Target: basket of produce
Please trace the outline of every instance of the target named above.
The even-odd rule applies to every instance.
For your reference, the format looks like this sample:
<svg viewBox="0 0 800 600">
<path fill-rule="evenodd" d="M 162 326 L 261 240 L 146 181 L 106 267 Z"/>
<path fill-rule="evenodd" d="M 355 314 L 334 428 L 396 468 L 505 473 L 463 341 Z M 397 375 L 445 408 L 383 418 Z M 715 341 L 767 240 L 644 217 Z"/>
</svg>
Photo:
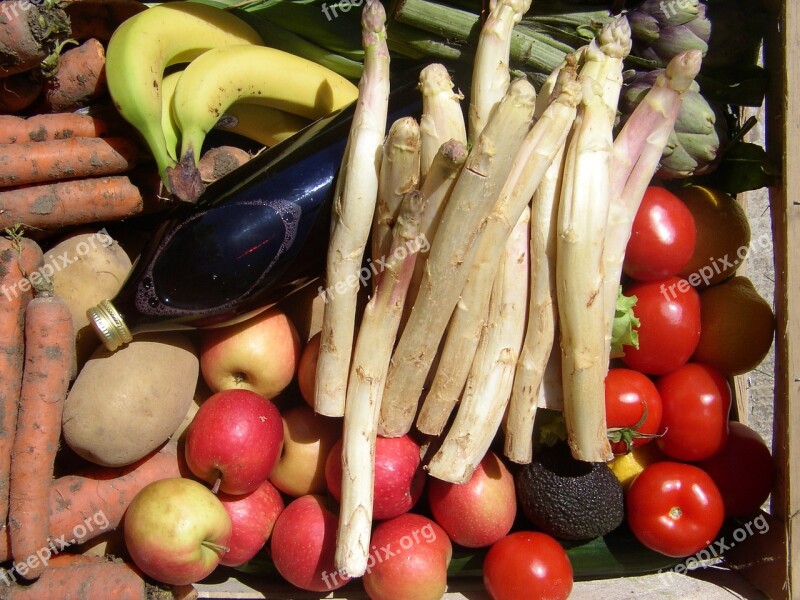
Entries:
<svg viewBox="0 0 800 600">
<path fill-rule="evenodd" d="M 0 598 L 355 598 L 388 599 L 644 597 L 704 598 L 729 587 L 779 599 L 795 597 L 791 469 L 793 333 L 790 329 L 792 146 L 785 133 L 797 109 L 785 39 L 800 26 L 789 4 L 712 0 L 395 0 L 179 0 L 154 4 L 128 0 L 7 0 L 0 5 L 0 340 L 4 347 L 0 387 Z M 747 381 L 774 367 L 774 427 L 766 437 L 748 420 Z M 774 254 L 775 288 L 756 287 L 744 266 L 766 252 Z M 771 228 L 757 230 L 745 206 L 748 194 L 770 193 Z"/>
</svg>

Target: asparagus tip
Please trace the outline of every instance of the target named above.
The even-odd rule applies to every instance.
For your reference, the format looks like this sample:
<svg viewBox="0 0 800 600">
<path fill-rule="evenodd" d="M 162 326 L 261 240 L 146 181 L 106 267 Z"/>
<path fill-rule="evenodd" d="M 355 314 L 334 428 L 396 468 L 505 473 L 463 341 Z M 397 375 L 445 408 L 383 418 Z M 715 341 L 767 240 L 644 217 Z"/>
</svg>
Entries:
<svg viewBox="0 0 800 600">
<path fill-rule="evenodd" d="M 621 59 L 627 57 L 631 50 L 631 30 L 629 22 L 625 15 L 621 14 L 608 22 L 602 29 L 597 38 L 598 47 L 608 56 Z"/>
<path fill-rule="evenodd" d="M 362 28 L 365 35 L 370 34 L 378 34 L 384 29 L 386 21 L 386 14 L 384 6 L 379 0 L 367 0 L 365 7 L 362 13 Z"/>
<path fill-rule="evenodd" d="M 658 76 L 666 78 L 665 83 L 674 90 L 681 93 L 687 91 L 699 72 L 702 61 L 702 51 L 694 49 L 682 52 L 675 56 L 668 64 L 664 72 Z"/>
</svg>

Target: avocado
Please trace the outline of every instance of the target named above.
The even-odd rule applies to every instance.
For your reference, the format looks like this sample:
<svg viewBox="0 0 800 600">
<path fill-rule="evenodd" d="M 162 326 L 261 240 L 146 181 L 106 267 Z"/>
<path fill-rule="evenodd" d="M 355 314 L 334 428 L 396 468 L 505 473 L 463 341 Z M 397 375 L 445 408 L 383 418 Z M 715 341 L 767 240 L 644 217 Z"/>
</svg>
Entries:
<svg viewBox="0 0 800 600">
<path fill-rule="evenodd" d="M 617 528 L 624 520 L 623 488 L 606 463 L 580 461 L 573 458 L 566 443 L 561 442 L 549 447 L 542 447 L 532 462 L 519 468 L 515 474 L 515 483 L 519 503 L 524 515 L 538 528 L 558 539 L 573 541 L 592 539 L 604 535 Z"/>
</svg>

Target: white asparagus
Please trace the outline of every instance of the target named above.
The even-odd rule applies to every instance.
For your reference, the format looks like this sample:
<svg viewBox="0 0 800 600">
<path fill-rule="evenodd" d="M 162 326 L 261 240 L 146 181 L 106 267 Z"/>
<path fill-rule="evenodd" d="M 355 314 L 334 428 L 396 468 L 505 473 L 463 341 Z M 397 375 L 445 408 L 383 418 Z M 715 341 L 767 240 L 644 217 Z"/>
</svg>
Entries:
<svg viewBox="0 0 800 600">
<path fill-rule="evenodd" d="M 529 303 L 525 336 L 515 372 L 514 382 L 504 425 L 504 455 L 515 463 L 526 464 L 532 460 L 532 444 L 535 416 L 541 395 L 546 371 L 556 339 L 558 315 L 556 295 L 556 227 L 566 144 L 562 144 L 534 194 L 531 205 Z"/>
<path fill-rule="evenodd" d="M 454 84 L 445 66 L 439 63 L 433 63 L 423 68 L 420 73 L 419 86 L 422 93 L 422 114 L 420 120 L 421 144 L 420 169 L 420 180 L 424 181 L 433 162 L 442 145 L 450 140 L 455 140 L 467 144 L 466 126 L 460 102 L 463 98 L 463 94 L 454 91 Z"/>
<path fill-rule="evenodd" d="M 441 446 L 427 465 L 430 476 L 459 484 L 466 483 L 486 453 L 500 426 L 512 387 L 515 367 L 523 338 L 528 300 L 529 252 L 529 233 L 530 209 L 525 207 L 506 242 L 492 287 L 488 321 L 482 333 L 458 412 Z"/>
<path fill-rule="evenodd" d="M 486 221 L 470 271 L 459 301 L 451 317 L 440 359 L 430 390 L 423 403 L 416 424 L 421 432 L 433 435 L 441 433 L 464 387 L 482 330 L 486 324 L 490 296 L 497 266 L 512 228 L 530 200 L 557 152 L 563 146 L 575 116 L 577 104 L 580 100 L 580 86 L 575 80 L 575 69 L 565 72 L 560 93 L 530 130 L 517 152 L 508 179 L 505 183 L 496 204 Z"/>
<path fill-rule="evenodd" d="M 375 292 L 365 308 L 355 346 L 347 393 L 344 418 L 342 458 L 343 471 L 335 561 L 336 568 L 354 577 L 363 575 L 367 567 L 372 523 L 375 451 L 379 410 L 387 371 L 417 253 L 409 250 L 419 233 L 419 217 L 423 200 L 420 191 L 412 191 L 404 198 L 394 227 L 385 267 L 378 277 Z"/>
<path fill-rule="evenodd" d="M 700 69 L 702 57 L 700 51 L 694 50 L 681 53 L 674 57 L 630 116 L 613 142 L 611 197 L 607 229 L 607 238 L 603 256 L 605 274 L 604 299 L 606 306 L 606 351 L 611 355 L 613 321 L 627 243 L 630 238 L 633 222 L 645 191 L 655 173 L 681 107 L 683 94 L 690 86 Z"/>
<path fill-rule="evenodd" d="M 379 0 L 367 0 L 362 16 L 364 56 L 364 69 L 359 85 L 359 93 L 332 209 L 331 233 L 326 268 L 327 285 L 357 281 L 372 224 L 377 194 L 378 178 L 382 144 L 386 131 L 389 89 L 389 54 L 386 42 L 386 13 Z M 343 416 L 355 327 L 358 285 L 346 285 L 345 293 L 332 295 L 324 309 L 315 391 L 315 410 L 322 415 Z"/>
<path fill-rule="evenodd" d="M 401 202 L 405 195 L 418 187 L 420 180 L 421 135 L 420 124 L 412 117 L 402 117 L 392 123 L 384 143 L 378 182 L 377 197 L 373 220 L 371 255 L 373 259 L 384 257 L 391 243 L 391 230 L 396 220 Z"/>
<path fill-rule="evenodd" d="M 422 184 L 420 189 L 425 200 L 425 205 L 420 222 L 420 234 L 429 243 L 434 239 L 441 215 L 454 186 L 461 169 L 466 161 L 468 154 L 466 143 L 456 140 L 449 140 L 441 145 Z M 407 321 L 421 282 L 428 254 L 426 252 L 417 257 L 401 324 L 401 333 Z"/>
<path fill-rule="evenodd" d="M 565 418 L 572 455 L 579 460 L 598 462 L 610 460 L 613 456 L 606 432 L 604 383 L 607 367 L 605 349 L 605 325 L 603 251 L 611 192 L 610 174 L 614 117 L 606 102 L 608 81 L 615 81 L 615 72 L 622 69 L 622 59 L 630 46 L 629 29 L 615 26 L 615 20 L 591 42 L 585 52 L 580 78 L 583 88 L 583 98 L 567 150 L 559 204 L 556 270 Z"/>
<path fill-rule="evenodd" d="M 491 112 L 505 95 L 510 82 L 509 62 L 511 42 L 511 34 L 514 26 L 521 21 L 523 15 L 530 8 L 531 0 L 495 0 L 492 4 L 489 14 L 479 33 L 473 65 L 468 113 L 468 140 L 472 145 L 478 139 L 489 119 Z"/>
<path fill-rule="evenodd" d="M 443 333 L 465 283 L 485 221 L 491 211 L 508 176 L 516 152 L 530 127 L 535 99 L 534 87 L 524 79 L 517 79 L 512 84 L 467 158 L 443 211 L 428 257 L 411 313 L 393 355 L 387 379 L 380 423 L 382 434 L 394 437 L 407 433 L 412 426 L 423 386 Z"/>
</svg>

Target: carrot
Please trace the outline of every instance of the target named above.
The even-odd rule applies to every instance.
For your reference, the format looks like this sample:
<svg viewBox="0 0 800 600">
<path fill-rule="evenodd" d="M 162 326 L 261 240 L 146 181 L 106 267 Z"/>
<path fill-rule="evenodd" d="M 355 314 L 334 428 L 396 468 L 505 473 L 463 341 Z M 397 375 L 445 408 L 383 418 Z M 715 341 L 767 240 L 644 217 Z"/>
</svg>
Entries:
<svg viewBox="0 0 800 600">
<path fill-rule="evenodd" d="M 36 68 L 51 52 L 54 44 L 58 45 L 58 36 L 64 34 L 68 37 L 70 30 L 69 19 L 62 9 L 54 6 L 48 7 L 25 0 L 8 0 L 0 3 L 0 76 L 4 77 Z"/>
<path fill-rule="evenodd" d="M 0 79 L 0 112 L 4 113 L 13 114 L 21 112 L 33 104 L 39 97 L 43 87 L 42 83 L 39 79 L 32 77 L 27 73 L 21 73 Z"/>
<path fill-rule="evenodd" d="M 109 130 L 109 123 L 100 117 L 67 112 L 65 113 L 39 114 L 26 118 L 0 114 L 0 144 L 9 144 L 19 142 L 41 142 L 78 137 L 85 137 L 92 138 L 106 136 Z"/>
<path fill-rule="evenodd" d="M 104 42 L 108 41 L 113 33 L 120 24 L 130 17 L 146 9 L 145 5 L 137 0 L 73 0 L 62 5 L 70 19 L 72 31 L 71 37 L 80 41 L 94 37 Z"/>
<path fill-rule="evenodd" d="M 91 38 L 79 46 L 63 52 L 59 58 L 56 72 L 44 82 L 42 101 L 42 110 L 52 112 L 70 111 L 86 105 L 91 101 L 107 93 L 105 74 L 105 50 L 101 42 L 96 39 Z"/>
<path fill-rule="evenodd" d="M 28 227 L 52 230 L 65 226 L 112 220 L 119 220 L 141 213 L 143 209 L 143 199 L 140 189 L 126 176 L 83 179 L 25 187 L 0 192 L 0 227 L 6 227 L 20 222 Z"/>
<path fill-rule="evenodd" d="M 181 476 L 177 454 L 174 448 L 168 446 L 125 468 L 108 468 L 96 467 L 56 479 L 50 486 L 47 513 L 49 517 L 49 542 L 59 551 L 72 542 L 85 542 L 119 526 L 125 511 L 136 494 L 149 483 L 162 479 Z M 11 557 L 9 549 L 10 536 L 6 527 L 6 535 L 0 534 L 0 562 L 8 561 Z M 18 561 L 26 559 L 15 554 L 14 558 Z"/>
<path fill-rule="evenodd" d="M 63 405 L 71 378 L 74 359 L 74 332 L 70 309 L 63 299 L 52 292 L 52 286 L 43 286 L 25 308 L 25 356 L 15 438 L 12 449 L 10 495 L 8 517 L 12 552 L 24 561 L 48 544 L 48 495 L 60 436 Z M 35 579 L 41 575 L 45 565 L 39 563 L 24 575 L 27 579 Z"/>
<path fill-rule="evenodd" d="M 5 187 L 67 179 L 118 174 L 130 170 L 138 161 L 140 153 L 138 145 L 133 141 L 123 137 L 98 138 L 73 138 L 43 142 L 28 142 L 0 145 L 0 187 Z"/>
<path fill-rule="evenodd" d="M 26 238 L 0 238 L 0 523 L 5 523 L 8 512 L 9 488 L 9 475 L 12 447 L 14 442 L 24 359 L 24 314 L 25 308 L 30 299 L 30 289 L 21 284 L 25 276 L 39 269 L 43 263 L 43 252 L 36 242 Z"/>
<path fill-rule="evenodd" d="M 50 559 L 48 568 L 33 585 L 19 585 L 14 582 L 15 572 L 3 572 L 4 579 L 12 580 L 3 597 L 8 600 L 55 598 L 66 600 L 146 600 L 149 587 L 141 573 L 131 564 L 118 560 L 111 560 L 104 557 L 89 557 L 67 554 L 54 556 Z"/>
</svg>

